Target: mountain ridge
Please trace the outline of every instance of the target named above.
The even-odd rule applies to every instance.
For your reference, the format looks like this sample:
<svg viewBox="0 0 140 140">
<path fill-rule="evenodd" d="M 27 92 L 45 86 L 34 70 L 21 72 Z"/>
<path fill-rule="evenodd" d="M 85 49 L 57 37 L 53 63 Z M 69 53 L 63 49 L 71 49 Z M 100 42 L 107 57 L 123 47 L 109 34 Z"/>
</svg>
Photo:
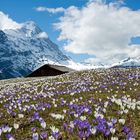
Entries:
<svg viewBox="0 0 140 140">
<path fill-rule="evenodd" d="M 129 57 L 117 63 L 115 63 L 111 66 L 113 67 L 117 67 L 127 68 L 131 67 L 129 68 L 136 67 L 140 67 L 140 57 Z"/>
<path fill-rule="evenodd" d="M 47 34 L 40 29 L 34 22 L 30 21 L 29 21 L 22 24 L 21 28 L 15 29 L 10 29 L 0 30 L 0 58 L 1 56 L 0 65 L 0 71 L 1 71 L 0 75 L 0 79 L 11 78 L 23 76 L 27 75 L 33 71 L 38 67 L 47 63 L 54 64 L 52 63 L 65 65 L 69 63 L 70 59 L 59 50 L 59 47 L 48 38 Z M 45 36 L 40 36 L 40 34 L 42 34 Z"/>
<path fill-rule="evenodd" d="M 65 55 L 60 51 L 58 46 L 54 43 L 51 41 L 46 32 L 44 32 L 39 28 L 35 22 L 31 21 L 27 21 L 27 22 L 19 24 L 20 28 L 14 29 L 8 29 L 0 30 L 0 79 L 6 79 L 11 78 L 22 77 L 27 75 L 45 64 L 52 64 L 63 65 L 73 69 L 78 70 L 92 69 L 99 68 L 124 67 L 124 68 L 131 67 L 140 67 L 140 57 L 134 58 L 127 58 L 119 62 L 115 63 L 111 65 L 100 65 L 88 64 L 76 63 L 70 58 Z"/>
</svg>

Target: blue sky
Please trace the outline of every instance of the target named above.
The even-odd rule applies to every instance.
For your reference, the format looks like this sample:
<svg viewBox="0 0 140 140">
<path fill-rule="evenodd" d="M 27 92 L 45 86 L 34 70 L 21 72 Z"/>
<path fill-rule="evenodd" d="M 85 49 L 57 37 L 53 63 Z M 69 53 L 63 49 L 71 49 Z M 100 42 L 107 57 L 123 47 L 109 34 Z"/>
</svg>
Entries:
<svg viewBox="0 0 140 140">
<path fill-rule="evenodd" d="M 52 41 L 53 41 L 59 45 L 61 50 L 63 50 L 64 52 L 75 60 L 79 61 L 83 61 L 83 60 L 88 58 L 92 56 L 94 56 L 94 54 L 86 55 L 88 54 L 81 54 L 79 53 L 75 55 L 73 52 L 68 52 L 64 51 L 63 47 L 62 46 L 64 45 L 65 41 L 58 41 L 57 39 L 60 33 L 60 32 L 55 30 L 53 26 L 53 23 L 55 23 L 59 21 L 59 17 L 63 16 L 64 13 L 62 13 L 52 14 L 46 11 L 42 12 L 37 12 L 34 8 L 41 6 L 51 8 L 56 8 L 60 7 L 67 8 L 73 5 L 77 7 L 81 7 L 85 6 L 88 1 L 89 0 L 0 0 L 0 11 L 1 11 L 9 15 L 10 17 L 11 18 L 17 22 L 24 22 L 30 20 L 32 20 L 36 22 L 43 31 L 46 31 Z M 140 9 L 140 0 L 124 0 L 124 4 L 127 8 L 128 7 L 133 10 L 137 10 Z M 139 37 L 135 37 L 131 39 L 131 44 L 136 43 L 136 44 L 140 44 L 140 39 Z M 109 3 L 112 0 L 108 0 Z"/>
<path fill-rule="evenodd" d="M 58 17 L 62 14 L 57 14 L 53 15 L 47 12 L 37 12 L 33 9 L 36 7 L 40 6 L 44 6 L 52 8 L 62 7 L 66 8 L 72 5 L 74 5 L 80 7 L 84 5 L 87 1 L 85 0 L 47 0 L 0 0 L 0 11 L 1 11 L 7 14 L 14 20 L 18 22 L 24 22 L 30 20 L 32 20 L 36 22 L 42 30 L 46 31 L 51 39 L 53 41 L 59 45 L 61 50 L 63 50 L 63 48 L 62 47 L 64 42 L 57 41 L 57 39 L 59 32 L 54 29 L 52 25 L 54 23 L 58 21 Z M 78 56 L 71 53 L 67 53 L 67 55 L 68 55 L 74 59 L 80 61 L 88 57 L 87 55 L 78 55 Z"/>
<path fill-rule="evenodd" d="M 63 7 L 66 8 L 72 5 L 74 5 L 80 7 L 85 4 L 86 0 L 67 0 L 67 3 L 66 0 L 0 0 L 0 11 L 1 11 L 7 14 L 14 20 L 18 22 L 24 22 L 29 20 L 33 20 L 34 21 L 39 25 L 42 30 L 46 31 L 52 40 L 56 42 L 57 41 L 56 39 L 58 35 L 58 32 L 53 28 L 52 24 L 58 21 L 58 17 L 62 14 L 57 14 L 53 15 L 47 12 L 37 12 L 33 9 L 39 6 L 45 6 L 51 8 Z"/>
</svg>

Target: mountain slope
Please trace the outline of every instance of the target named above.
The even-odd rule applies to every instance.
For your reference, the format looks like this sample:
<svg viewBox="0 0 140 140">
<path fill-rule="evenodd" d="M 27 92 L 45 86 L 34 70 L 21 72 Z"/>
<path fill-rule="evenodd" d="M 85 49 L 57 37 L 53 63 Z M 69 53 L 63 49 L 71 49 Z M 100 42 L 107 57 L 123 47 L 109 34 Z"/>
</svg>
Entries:
<svg viewBox="0 0 140 140">
<path fill-rule="evenodd" d="M 21 28 L 17 29 L 0 30 L 0 79 L 10 78 L 22 76 L 25 76 L 40 66 L 47 63 L 52 64 L 58 64 L 67 65 L 70 61 L 68 57 L 66 56 L 59 50 L 57 45 L 52 42 L 48 37 L 46 33 L 41 30 L 34 22 L 30 21 L 31 22 L 26 22 L 21 25 Z"/>
<path fill-rule="evenodd" d="M 123 60 L 119 62 L 112 65 L 112 67 L 123 67 L 121 68 L 125 67 L 123 68 L 132 67 L 140 67 L 140 57 L 130 58 L 131 57 L 128 58 Z"/>
</svg>

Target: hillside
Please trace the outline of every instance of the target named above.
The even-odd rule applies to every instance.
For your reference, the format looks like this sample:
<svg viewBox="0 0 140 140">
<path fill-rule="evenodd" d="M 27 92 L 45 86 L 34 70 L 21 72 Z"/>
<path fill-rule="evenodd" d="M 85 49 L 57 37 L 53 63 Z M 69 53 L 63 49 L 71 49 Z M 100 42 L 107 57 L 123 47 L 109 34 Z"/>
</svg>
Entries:
<svg viewBox="0 0 140 140">
<path fill-rule="evenodd" d="M 140 67 L 140 57 L 130 58 L 130 57 L 117 63 L 115 63 L 110 67 L 119 68 L 133 68 Z"/>
<path fill-rule="evenodd" d="M 45 32 L 44 32 L 39 28 L 37 24 L 32 21 L 30 21 L 20 24 L 20 28 L 16 29 L 10 29 L 0 30 L 0 79 L 6 79 L 11 78 L 22 77 L 26 76 L 32 72 L 36 69 L 45 64 L 55 64 L 68 65 L 71 60 L 59 50 L 59 48 L 56 44 L 52 42 Z"/>
<path fill-rule="evenodd" d="M 47 33 L 40 29 L 40 28 L 35 22 L 31 21 L 28 21 L 23 23 L 18 24 L 20 28 L 13 29 L 9 28 L 4 29 L 0 29 L 0 80 L 3 79 L 15 78 L 20 77 L 24 77 L 35 71 L 37 69 L 46 64 L 50 64 L 57 65 L 66 66 L 72 69 L 79 70 L 97 68 L 105 68 L 114 67 L 118 68 L 127 67 L 140 67 L 140 57 L 128 58 L 119 62 L 109 65 L 100 64 L 88 63 L 90 64 L 85 63 L 81 63 L 75 62 L 70 58 L 65 55 L 64 54 L 59 48 L 59 46 L 52 42 L 50 38 L 48 37 Z"/>
<path fill-rule="evenodd" d="M 73 72 L 59 76 L 47 78 L 46 77 L 40 78 L 20 78 L 7 81 L 0 81 L 0 138 L 3 140 L 40 140 L 42 139 L 47 140 L 94 140 L 136 140 L 140 139 L 140 76 L 140 69 L 115 69 L 101 69 Z"/>
</svg>

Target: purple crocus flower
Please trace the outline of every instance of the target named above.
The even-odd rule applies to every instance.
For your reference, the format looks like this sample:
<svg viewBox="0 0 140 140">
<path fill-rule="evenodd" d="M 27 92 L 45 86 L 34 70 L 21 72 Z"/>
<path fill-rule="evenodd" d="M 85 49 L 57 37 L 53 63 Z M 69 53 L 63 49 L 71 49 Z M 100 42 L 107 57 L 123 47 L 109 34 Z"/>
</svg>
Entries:
<svg viewBox="0 0 140 140">
<path fill-rule="evenodd" d="M 83 131 L 79 131 L 78 134 L 78 136 L 82 139 L 84 136 L 84 132 Z"/>
<path fill-rule="evenodd" d="M 15 140 L 11 134 L 6 134 L 6 138 L 9 140 Z"/>
<path fill-rule="evenodd" d="M 67 123 L 63 123 L 64 130 L 65 129 L 66 129 L 68 125 Z"/>
<path fill-rule="evenodd" d="M 127 135 L 126 139 L 129 140 L 131 140 L 131 138 L 134 138 L 134 132 L 129 132 Z"/>
<path fill-rule="evenodd" d="M 56 133 L 52 133 L 52 135 L 55 139 L 59 139 L 57 138 L 61 135 L 60 134 L 59 132 L 54 132 Z"/>
<path fill-rule="evenodd" d="M 33 115 L 33 119 L 35 120 L 39 119 L 39 113 L 38 112 L 34 112 Z"/>
<path fill-rule="evenodd" d="M 14 118 L 16 115 L 16 113 L 15 112 L 11 112 L 11 114 Z"/>
<path fill-rule="evenodd" d="M 111 133 L 110 130 L 106 130 L 105 135 L 107 136 Z"/>
<path fill-rule="evenodd" d="M 91 133 L 90 134 L 90 130 L 84 130 L 86 131 L 83 130 L 78 132 L 78 136 L 82 139 L 83 138 L 88 138 L 89 137 Z"/>
<path fill-rule="evenodd" d="M 38 133 L 33 133 L 33 135 L 32 140 L 38 140 L 39 138 L 39 137 Z"/>
<path fill-rule="evenodd" d="M 129 129 L 126 125 L 125 127 L 124 125 L 123 130 L 126 134 L 127 133 L 130 131 L 130 127 Z"/>
<path fill-rule="evenodd" d="M 88 138 L 90 135 L 91 134 L 90 129 L 87 130 L 83 133 L 85 133 L 85 137 Z"/>
<path fill-rule="evenodd" d="M 73 128 L 69 127 L 67 129 L 68 133 L 73 133 Z"/>
<path fill-rule="evenodd" d="M 47 135 L 47 132 L 41 132 L 40 136 L 42 140 L 43 139 L 46 139 Z"/>
<path fill-rule="evenodd" d="M 31 130 L 32 132 L 36 132 L 36 128 L 34 127 L 32 127 Z"/>
<path fill-rule="evenodd" d="M 87 120 L 83 120 L 85 121 L 80 121 L 80 123 L 78 125 L 79 128 L 82 129 L 86 128 L 90 128 L 90 125 Z"/>
</svg>

